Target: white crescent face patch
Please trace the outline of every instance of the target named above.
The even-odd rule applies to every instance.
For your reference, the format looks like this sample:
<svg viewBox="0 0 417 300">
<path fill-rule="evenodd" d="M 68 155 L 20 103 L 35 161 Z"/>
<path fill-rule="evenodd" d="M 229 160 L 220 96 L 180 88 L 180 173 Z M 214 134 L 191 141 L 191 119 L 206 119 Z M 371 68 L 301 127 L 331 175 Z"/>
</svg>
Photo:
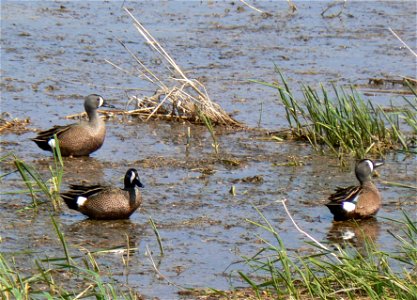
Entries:
<svg viewBox="0 0 417 300">
<path fill-rule="evenodd" d="M 77 199 L 77 203 L 78 207 L 80 207 L 84 205 L 84 204 L 87 200 L 87 198 L 82 196 L 79 196 Z"/>
<path fill-rule="evenodd" d="M 373 172 L 373 168 L 374 169 L 372 161 L 368 160 L 366 160 L 366 162 L 368 165 L 371 171 L 372 172 Z"/>
<path fill-rule="evenodd" d="M 136 178 L 136 176 L 134 172 L 131 172 L 130 181 L 132 184 L 133 182 Z"/>
<path fill-rule="evenodd" d="M 343 209 L 347 212 L 351 212 L 355 210 L 356 206 L 354 203 L 350 202 L 343 202 L 343 206 L 342 204 Z"/>
<path fill-rule="evenodd" d="M 99 103 L 98 107 L 101 107 L 103 105 L 104 101 L 105 100 L 101 97 L 99 97 Z"/>
</svg>

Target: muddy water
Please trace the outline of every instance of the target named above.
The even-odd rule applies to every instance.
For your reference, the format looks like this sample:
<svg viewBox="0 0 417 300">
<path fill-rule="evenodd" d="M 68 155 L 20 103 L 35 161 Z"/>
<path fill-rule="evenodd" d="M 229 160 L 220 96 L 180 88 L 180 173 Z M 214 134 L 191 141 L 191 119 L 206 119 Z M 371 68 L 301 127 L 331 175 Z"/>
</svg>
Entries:
<svg viewBox="0 0 417 300">
<path fill-rule="evenodd" d="M 123 174 L 130 167 L 139 167 L 145 187 L 143 208 L 127 221 L 93 222 L 67 209 L 53 215 L 64 231 L 74 256 L 84 249 L 93 251 L 129 245 L 136 249 L 125 268 L 120 253 L 98 255 L 99 264 L 110 270 L 122 286 L 128 285 L 147 297 L 177 298 L 178 287 L 212 287 L 222 289 L 241 285 L 234 271 L 247 269 L 240 261 L 242 256 L 254 254 L 259 247 L 259 237 L 269 236 L 245 219 L 260 221 L 255 205 L 278 230 L 287 247 L 294 250 L 305 246 L 303 237 L 297 234 L 277 200 L 286 198 L 290 210 L 299 224 L 320 240 L 326 241 L 343 229 L 332 226 L 331 216 L 323 204 L 334 187 L 356 183 L 350 168 L 340 169 L 335 159 L 315 154 L 308 145 L 265 141 L 253 132 L 218 132 L 221 160 L 215 157 L 210 137 L 204 128 L 191 126 L 191 144 L 186 148 L 187 125 L 116 118 L 107 119 L 108 134 L 104 146 L 89 158 L 65 159 L 64 190 L 68 183 L 83 181 L 120 185 Z M 349 2 L 339 18 L 323 19 L 320 14 L 327 4 L 320 2 L 299 2 L 296 15 L 289 14 L 287 2 L 257 2 L 257 7 L 273 15 L 261 15 L 238 2 L 172 2 L 125 2 L 132 12 L 166 48 L 190 77 L 199 77 L 204 81 L 211 97 L 239 120 L 250 126 L 277 129 L 286 127 L 285 116 L 273 90 L 247 81 L 251 79 L 275 80 L 274 64 L 280 67 L 295 89 L 300 82 L 316 85 L 333 81 L 339 84 L 367 84 L 368 78 L 390 76 L 416 76 L 413 58 L 386 29 L 391 26 L 410 45 L 415 45 L 416 11 L 415 2 Z M 151 53 L 121 8 L 122 2 L 51 2 L 1 1 L 1 61 L 2 85 L 1 112 L 22 119 L 30 117 L 29 129 L 43 129 L 68 122 L 64 117 L 81 111 L 83 94 L 99 93 L 121 109 L 127 103 L 126 93 L 149 97 L 155 88 L 136 76 L 125 74 L 106 63 L 106 59 L 137 75 L 133 60 L 117 41 L 121 40 L 148 65 L 164 74 L 157 57 Z M 28 252 L 17 261 L 27 268 L 33 258 L 60 257 L 63 253 L 52 227 L 49 210 L 46 205 L 37 211 L 20 210 L 32 202 L 29 196 L 1 195 L 0 250 L 7 253 Z M 384 250 L 394 250 L 395 242 L 386 231 L 393 225 L 383 218 L 401 218 L 401 210 L 416 211 L 415 191 L 383 184 L 387 181 L 416 185 L 416 159 L 400 153 L 390 153 L 376 181 L 385 198 L 377 221 L 362 225 Z M 3 133 L 1 137 L 2 154 L 11 151 L 40 170 L 46 177 L 51 158 L 29 140 L 35 132 Z M 17 174 L 12 174 L 0 182 L 2 191 L 13 191 L 23 188 Z M 376 104 L 401 103 L 400 99 L 392 94 L 372 92 L 372 99 Z M 157 224 L 165 252 L 161 258 L 155 236 L 148 222 L 150 217 Z M 148 251 L 154 260 L 165 280 L 154 271 Z M 2 174 L 13 168 L 10 164 L 2 164 Z M 296 167 L 285 166 L 294 159 L 302 164 Z M 235 196 L 228 193 L 233 185 L 237 191 Z"/>
</svg>

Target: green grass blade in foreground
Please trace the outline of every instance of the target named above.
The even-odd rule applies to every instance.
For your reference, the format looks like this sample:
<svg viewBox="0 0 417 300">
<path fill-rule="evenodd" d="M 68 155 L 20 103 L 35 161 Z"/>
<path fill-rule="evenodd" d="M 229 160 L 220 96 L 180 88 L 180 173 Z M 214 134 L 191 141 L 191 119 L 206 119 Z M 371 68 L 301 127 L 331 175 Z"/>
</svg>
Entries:
<svg viewBox="0 0 417 300">
<path fill-rule="evenodd" d="M 83 298 L 94 299 L 143 299 L 128 287 L 123 287 L 128 292 L 123 292 L 117 282 L 112 280 L 111 274 L 107 276 L 98 266 L 98 264 L 89 252 L 83 258 L 86 262 L 85 268 L 75 264 L 73 259 L 70 255 L 68 246 L 64 236 L 55 220 L 52 217 L 52 223 L 54 226 L 60 241 L 63 246 L 66 257 L 65 258 L 66 263 L 50 263 L 61 259 L 46 259 L 43 262 L 35 258 L 34 262 L 35 268 L 30 269 L 30 276 L 23 275 L 31 266 L 18 266 L 14 256 L 8 255 L 11 256 L 10 263 L 1 252 L 0 255 L 0 299 L 79 299 Z"/>
<path fill-rule="evenodd" d="M 29 192 L 32 198 L 32 203 L 33 207 L 39 206 L 38 195 L 40 191 L 46 198 L 50 200 L 55 211 L 60 209 L 60 188 L 64 171 L 64 165 L 61 154 L 60 155 L 59 143 L 55 136 L 57 146 L 53 149 L 54 161 L 54 165 L 49 167 L 51 178 L 47 180 L 44 180 L 39 172 L 33 167 L 17 157 L 14 154 L 1 157 L 2 161 L 8 157 L 13 156 L 14 160 L 13 159 L 14 164 Z M 39 189 L 35 189 L 36 186 Z"/>
<path fill-rule="evenodd" d="M 381 183 L 388 186 L 393 186 L 405 188 L 417 190 L 417 185 L 404 184 L 402 183 L 397 182 L 383 181 L 382 179 Z"/>
<path fill-rule="evenodd" d="M 242 278 L 245 281 L 251 286 L 255 293 L 258 299 L 259 298 L 260 300 L 260 295 L 258 286 L 247 276 L 244 273 L 240 271 L 238 271 L 238 273 Z"/>
<path fill-rule="evenodd" d="M 14 153 L 10 152 L 0 157 L 0 163 L 1 163 L 9 159 L 10 158 L 15 158 L 15 157 Z M 0 175 L 0 180 L 2 180 L 4 176 L 5 177 L 17 171 L 14 171 L 16 170 L 12 171 L 11 171 L 7 173 L 3 174 Z"/>
<path fill-rule="evenodd" d="M 4 191 L 0 192 L 0 195 L 28 194 L 30 194 L 32 198 L 32 206 L 35 207 L 39 204 L 36 197 L 36 194 L 45 190 L 44 186 L 41 187 L 44 188 L 40 190 L 34 188 L 36 184 L 32 182 L 30 178 L 30 174 L 28 174 L 26 170 L 31 168 L 22 161 L 18 159 L 14 153 L 10 152 L 0 158 L 0 163 L 6 162 L 11 159 L 16 168 L 16 169 L 0 176 L 0 180 L 7 176 L 13 173 L 18 172 L 20 175 L 24 183 L 28 188 L 27 190 L 8 191 Z"/>
<path fill-rule="evenodd" d="M 55 210 L 61 209 L 60 202 L 61 204 L 60 197 L 60 188 L 62 183 L 62 179 L 64 172 L 64 165 L 59 146 L 59 141 L 55 133 L 54 135 L 55 143 L 56 147 L 53 148 L 54 167 L 49 166 L 50 171 L 51 175 L 51 198 L 54 209 Z"/>
<path fill-rule="evenodd" d="M 62 231 L 60 229 L 53 216 L 51 216 L 51 220 L 55 230 L 63 248 L 68 265 L 73 265 L 74 263 L 74 262 L 70 255 L 69 251 L 68 246 L 64 237 L 64 235 Z"/>
<path fill-rule="evenodd" d="M 33 183 L 31 179 L 33 179 L 42 192 L 49 197 L 50 197 L 49 189 L 46 184 L 42 179 L 39 173 L 34 169 L 23 161 L 17 158 L 15 158 L 14 162 L 16 167 L 28 189 L 29 189 L 34 207 L 38 206 L 37 197 L 35 191 L 33 187 Z"/>
<path fill-rule="evenodd" d="M 157 238 L 157 241 L 159 246 L 160 252 L 162 256 L 164 255 L 164 251 L 163 249 L 161 237 L 155 223 L 154 222 L 152 218 L 149 218 L 149 222 Z"/>
<path fill-rule="evenodd" d="M 278 297 L 290 297 L 294 299 L 317 298 L 326 299 L 343 298 L 356 299 L 361 296 L 367 299 L 412 299 L 417 293 L 417 278 L 414 267 L 417 263 L 417 225 L 405 213 L 404 217 L 405 221 L 394 221 L 403 226 L 402 235 L 396 234 L 400 250 L 393 253 L 381 251 L 372 240 L 365 238 L 363 250 L 357 249 L 347 244 L 344 249 L 336 245 L 334 252 L 330 252 L 315 245 L 316 253 L 303 256 L 288 252 L 285 248 L 276 231 L 272 228 L 270 223 L 261 215 L 262 220 L 266 222 L 266 225 L 253 221 L 249 222 L 269 232 L 274 231 L 278 239 L 270 242 L 261 239 L 266 246 L 261 245 L 261 249 L 254 256 L 246 259 L 246 263 L 253 271 L 249 274 L 239 272 L 243 280 L 249 284 L 258 295 L 262 289 L 274 292 Z M 333 260 L 331 256 L 336 253 L 340 262 Z M 254 278 L 262 278 L 261 283 L 257 282 Z"/>
<path fill-rule="evenodd" d="M 210 118 L 205 115 L 202 110 L 198 109 L 196 111 L 198 116 L 201 120 L 208 130 L 210 134 L 213 141 L 212 147 L 213 147 L 217 156 L 219 153 L 219 146 L 220 146 L 217 140 L 217 138 L 215 134 L 215 130 Z"/>
</svg>

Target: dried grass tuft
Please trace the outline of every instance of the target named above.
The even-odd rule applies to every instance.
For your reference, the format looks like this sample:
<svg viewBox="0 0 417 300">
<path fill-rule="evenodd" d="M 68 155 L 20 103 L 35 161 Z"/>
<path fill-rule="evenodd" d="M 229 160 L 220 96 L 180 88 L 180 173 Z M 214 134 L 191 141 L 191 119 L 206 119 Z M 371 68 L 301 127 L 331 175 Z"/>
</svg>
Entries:
<svg viewBox="0 0 417 300">
<path fill-rule="evenodd" d="M 134 26 L 143 37 L 152 50 L 161 56 L 163 62 L 166 66 L 169 73 L 165 79 L 161 79 L 151 70 L 121 41 L 119 41 L 123 47 L 127 50 L 137 64 L 142 78 L 143 78 L 156 86 L 156 92 L 151 96 L 145 96 L 129 95 L 129 103 L 136 103 L 135 109 L 118 113 L 145 116 L 147 121 L 151 118 L 160 118 L 174 120 L 188 121 L 192 123 L 203 124 L 202 114 L 210 120 L 213 125 L 227 126 L 241 128 L 245 127 L 243 123 L 238 122 L 229 115 L 217 104 L 211 100 L 204 85 L 196 79 L 189 79 L 168 53 L 139 21 L 132 14 L 127 8 L 124 8 L 128 15 L 132 18 Z M 110 61 L 106 61 L 120 70 L 128 72 Z"/>
<path fill-rule="evenodd" d="M 30 122 L 29 118 L 24 119 L 12 118 L 14 119 L 9 118 L 8 114 L 4 113 L 0 118 L 0 133 L 7 132 L 5 131 L 13 132 L 17 134 L 20 134 L 25 132 L 28 131 L 27 126 Z"/>
</svg>

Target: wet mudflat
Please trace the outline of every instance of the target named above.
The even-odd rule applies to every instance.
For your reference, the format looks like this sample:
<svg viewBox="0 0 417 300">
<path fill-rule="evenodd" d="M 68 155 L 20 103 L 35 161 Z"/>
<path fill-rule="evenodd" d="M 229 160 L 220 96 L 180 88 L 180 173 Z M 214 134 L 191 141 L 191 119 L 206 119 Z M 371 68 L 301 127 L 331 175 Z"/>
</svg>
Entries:
<svg viewBox="0 0 417 300">
<path fill-rule="evenodd" d="M 74 256 L 87 249 L 92 251 L 129 246 L 136 249 L 125 266 L 122 252 L 98 255 L 99 264 L 109 270 L 122 286 L 132 287 L 146 298 L 177 299 L 179 287 L 209 287 L 224 289 L 242 285 L 234 270 L 246 270 L 241 257 L 253 255 L 259 248 L 259 237 L 268 237 L 265 232 L 246 220 L 261 220 L 254 207 L 258 208 L 279 231 L 288 250 L 305 249 L 304 238 L 296 232 L 278 200 L 287 199 L 288 206 L 298 224 L 321 241 L 327 241 L 339 231 L 324 203 L 334 187 L 356 184 L 351 166 L 341 169 L 336 158 L 316 154 L 307 144 L 269 141 L 258 131 L 217 131 L 221 154 L 214 154 L 211 138 L 205 127 L 154 120 L 146 122 L 130 117 L 114 116 L 107 120 L 107 136 L 103 147 L 89 158 L 66 158 L 63 190 L 70 183 L 85 182 L 121 185 L 121 179 L 128 167 L 138 167 L 144 185 L 142 208 L 126 221 L 101 222 L 88 220 L 63 206 L 62 212 L 52 214 L 61 226 Z M 415 45 L 416 11 L 415 2 L 362 2 L 348 4 L 339 18 L 325 19 L 320 16 L 327 3 L 315 2 L 298 2 L 295 15 L 289 14 L 287 2 L 259 3 L 259 7 L 273 15 L 261 14 L 237 2 L 150 2 L 126 3 L 133 13 L 164 46 L 191 78 L 201 78 L 212 99 L 248 126 L 277 130 L 287 127 L 283 108 L 276 101 L 275 91 L 248 81 L 252 79 L 274 81 L 274 64 L 280 67 L 295 89 L 303 82 L 316 86 L 322 83 L 367 85 L 369 77 L 416 76 L 413 58 L 388 31 L 388 26 L 399 32 L 405 41 Z M 1 111 L 19 119 L 31 118 L 27 131 L 1 133 L 1 153 L 13 152 L 48 176 L 48 165 L 52 163 L 51 155 L 40 150 L 29 139 L 35 135 L 34 130 L 72 122 L 64 117 L 82 111 L 82 96 L 95 92 L 122 109 L 127 103 L 126 93 L 150 97 L 155 89 L 137 76 L 122 73 L 104 60 L 109 60 L 136 74 L 132 59 L 116 40 L 121 39 L 148 65 L 158 67 L 161 62 L 148 48 L 131 24 L 131 20 L 121 8 L 122 2 L 41 2 L 3 1 L 1 20 L 1 56 L 2 88 Z M 28 272 L 34 257 L 63 257 L 62 249 L 51 224 L 51 210 L 46 204 L 36 211 L 22 209 L 31 204 L 30 196 L 1 195 L 0 249 L 4 253 L 20 253 L 18 263 Z M 390 153 L 375 180 L 385 200 L 376 222 L 366 223 L 366 230 L 384 250 L 395 249 L 395 241 L 386 230 L 394 230 L 384 218 L 401 219 L 401 210 L 411 211 L 416 209 L 415 191 L 387 185 L 383 181 L 416 184 L 416 159 L 401 153 Z M 375 104 L 386 105 L 401 101 L 393 94 L 371 90 L 370 96 Z M 1 179 L 1 191 L 13 191 L 24 188 L 17 173 Z M 150 217 L 157 224 L 165 253 L 160 255 L 156 237 L 148 221 Z M 2 174 L 12 169 L 12 164 L 2 164 Z M 186 147 L 188 126 L 191 131 L 190 143 Z M 160 273 L 156 273 L 150 254 Z M 235 186 L 236 196 L 229 192 Z"/>
</svg>

